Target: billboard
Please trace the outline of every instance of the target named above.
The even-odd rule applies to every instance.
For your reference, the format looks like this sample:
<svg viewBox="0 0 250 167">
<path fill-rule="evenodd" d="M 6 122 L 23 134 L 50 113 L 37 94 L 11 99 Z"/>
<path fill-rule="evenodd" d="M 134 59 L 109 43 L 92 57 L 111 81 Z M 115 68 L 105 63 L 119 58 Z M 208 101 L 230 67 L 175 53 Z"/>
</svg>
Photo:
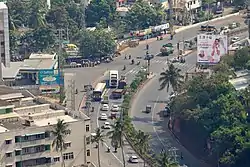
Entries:
<svg viewBox="0 0 250 167">
<path fill-rule="evenodd" d="M 40 87 L 39 88 L 42 92 L 49 93 L 57 93 L 59 92 L 60 84 L 63 84 L 63 81 L 61 82 L 60 76 L 58 72 L 58 70 L 50 69 L 48 70 L 40 70 L 38 74 L 39 83 Z"/>
<path fill-rule="evenodd" d="M 197 37 L 197 62 L 200 63 L 211 64 L 215 64 L 219 62 L 221 57 L 222 56 L 228 53 L 228 44 L 227 36 L 225 35 L 213 35 L 203 34 L 199 34 Z"/>
</svg>

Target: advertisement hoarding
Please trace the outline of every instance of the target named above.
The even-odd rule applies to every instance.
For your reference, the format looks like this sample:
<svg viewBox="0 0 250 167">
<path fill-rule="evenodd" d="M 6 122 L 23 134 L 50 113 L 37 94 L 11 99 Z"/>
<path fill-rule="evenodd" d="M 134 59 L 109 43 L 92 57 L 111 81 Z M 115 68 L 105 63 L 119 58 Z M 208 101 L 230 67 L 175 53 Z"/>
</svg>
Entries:
<svg viewBox="0 0 250 167">
<path fill-rule="evenodd" d="M 197 62 L 200 63 L 211 64 L 215 64 L 219 62 L 221 57 L 222 56 L 228 53 L 228 44 L 227 36 L 225 35 L 215 35 L 199 34 L 197 37 Z"/>
<path fill-rule="evenodd" d="M 59 91 L 60 84 L 64 84 L 61 82 L 60 81 L 60 76 L 58 72 L 58 70 L 48 69 L 50 70 L 40 70 L 38 74 L 40 88 L 39 89 L 43 92 L 48 92 L 45 90 L 49 90 L 50 93 L 58 93 Z"/>
</svg>

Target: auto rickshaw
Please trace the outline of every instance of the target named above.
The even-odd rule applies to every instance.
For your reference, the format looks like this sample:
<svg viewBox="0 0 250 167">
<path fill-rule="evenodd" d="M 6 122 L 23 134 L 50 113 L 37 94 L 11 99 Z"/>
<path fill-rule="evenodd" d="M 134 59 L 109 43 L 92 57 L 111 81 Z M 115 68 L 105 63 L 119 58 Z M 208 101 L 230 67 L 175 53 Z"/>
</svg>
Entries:
<svg viewBox="0 0 250 167">
<path fill-rule="evenodd" d="M 146 108 L 146 113 L 150 113 L 152 109 L 151 105 L 147 105 Z"/>
</svg>

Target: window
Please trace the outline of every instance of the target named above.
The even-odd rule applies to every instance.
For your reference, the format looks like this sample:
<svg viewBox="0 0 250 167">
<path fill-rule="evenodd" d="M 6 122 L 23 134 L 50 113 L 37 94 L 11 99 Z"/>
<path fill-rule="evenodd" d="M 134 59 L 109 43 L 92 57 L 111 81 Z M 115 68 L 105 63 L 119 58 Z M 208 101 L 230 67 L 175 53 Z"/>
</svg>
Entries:
<svg viewBox="0 0 250 167">
<path fill-rule="evenodd" d="M 6 139 L 5 141 L 5 145 L 6 143 L 7 145 L 12 143 L 12 139 Z"/>
<path fill-rule="evenodd" d="M 65 146 L 66 148 L 71 147 L 71 142 L 65 142 Z"/>
<path fill-rule="evenodd" d="M 90 156 L 90 150 L 88 148 L 87 152 L 87 156 Z"/>
<path fill-rule="evenodd" d="M 86 144 L 90 144 L 91 140 L 91 137 L 86 137 Z"/>
<path fill-rule="evenodd" d="M 86 125 L 86 132 L 89 132 L 90 130 L 90 126 L 88 125 Z"/>
<path fill-rule="evenodd" d="M 70 135 L 71 134 L 71 130 L 66 130 L 65 133 L 66 135 Z"/>
<path fill-rule="evenodd" d="M 15 143 L 17 143 L 21 142 L 21 136 L 15 136 Z"/>
<path fill-rule="evenodd" d="M 51 133 L 50 131 L 46 131 L 45 134 L 45 138 L 46 138 L 50 137 Z"/>
<path fill-rule="evenodd" d="M 46 151 L 51 149 L 51 146 L 49 145 L 45 145 L 45 149 Z"/>
<path fill-rule="evenodd" d="M 60 157 L 54 157 L 53 161 L 55 162 L 59 162 L 60 161 Z"/>
<path fill-rule="evenodd" d="M 12 157 L 12 152 L 8 152 L 7 154 L 6 152 L 6 157 L 9 157 L 7 158 Z"/>
<path fill-rule="evenodd" d="M 17 156 L 21 155 L 21 150 L 16 150 L 15 152 L 15 156 Z"/>
<path fill-rule="evenodd" d="M 74 159 L 74 157 L 73 152 L 69 152 L 71 153 L 67 153 L 63 154 L 63 159 L 66 160 Z"/>
</svg>

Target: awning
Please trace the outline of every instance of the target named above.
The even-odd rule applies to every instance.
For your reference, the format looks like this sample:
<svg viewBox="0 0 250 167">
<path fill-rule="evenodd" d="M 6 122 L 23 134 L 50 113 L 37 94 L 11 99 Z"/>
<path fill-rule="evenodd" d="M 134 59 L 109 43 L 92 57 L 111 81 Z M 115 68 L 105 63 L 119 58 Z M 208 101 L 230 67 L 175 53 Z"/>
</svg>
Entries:
<svg viewBox="0 0 250 167">
<path fill-rule="evenodd" d="M 36 135 L 45 134 L 45 132 L 41 132 L 39 133 L 27 134 L 21 136 L 31 136 Z"/>
</svg>

